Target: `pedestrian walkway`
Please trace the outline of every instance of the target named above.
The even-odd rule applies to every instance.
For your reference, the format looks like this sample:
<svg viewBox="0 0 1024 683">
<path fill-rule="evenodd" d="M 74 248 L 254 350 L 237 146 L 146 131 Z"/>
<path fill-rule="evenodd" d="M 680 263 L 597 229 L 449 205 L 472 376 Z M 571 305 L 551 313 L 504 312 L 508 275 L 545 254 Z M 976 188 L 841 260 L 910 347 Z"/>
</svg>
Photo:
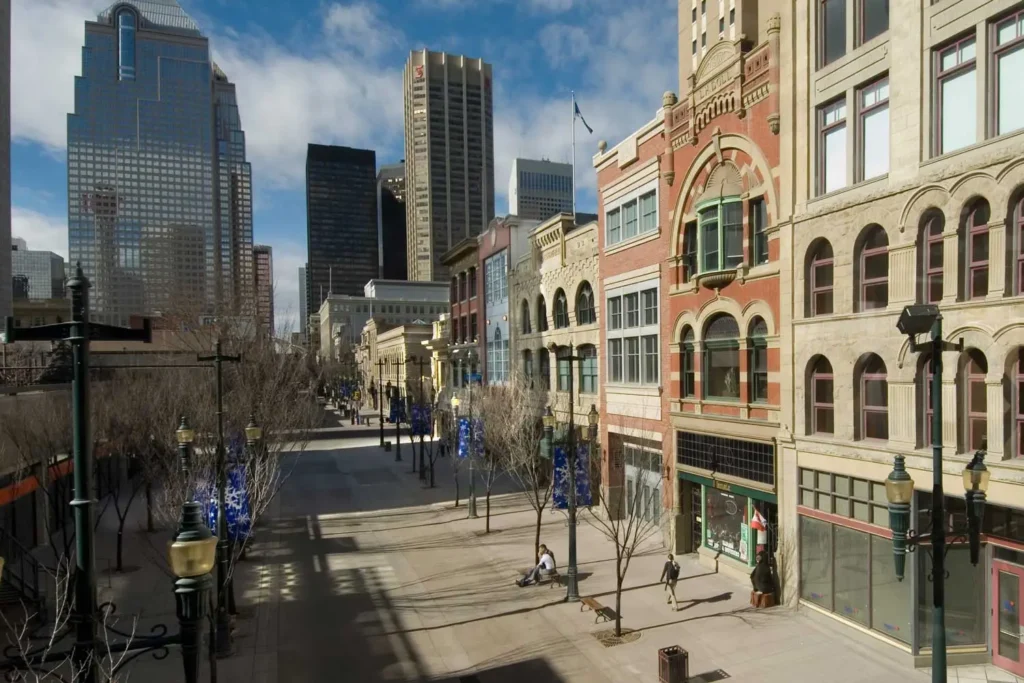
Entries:
<svg viewBox="0 0 1024 683">
<path fill-rule="evenodd" d="M 462 472 L 461 506 L 453 509 L 454 483 L 447 460 L 441 460 L 435 489 L 426 488 L 408 469 L 408 456 L 399 464 L 372 439 L 354 438 L 314 443 L 290 465 L 290 477 L 261 528 L 249 560 L 238 565 L 238 594 L 243 613 L 237 621 L 236 654 L 220 663 L 221 680 L 272 683 L 348 680 L 369 683 L 384 681 L 608 683 L 658 680 L 657 649 L 676 644 L 688 650 L 692 681 L 730 680 L 753 683 L 881 683 L 930 680 L 924 671 L 912 669 L 905 654 L 810 610 L 749 608 L 749 587 L 703 569 L 693 558 L 680 558 L 679 611 L 672 611 L 658 582 L 666 551 L 653 543 L 632 560 L 622 594 L 623 626 L 642 633 L 638 641 L 605 648 L 593 634 L 610 629 L 610 624 L 595 624 L 593 614 L 563 600 L 563 589 L 546 585 L 517 588 L 513 582 L 532 562 L 536 516 L 507 480 L 498 482 L 492 503 L 491 534 L 484 534 L 482 482 L 477 482 L 480 519 L 466 519 L 466 472 Z M 578 528 L 580 593 L 614 608 L 614 546 L 593 527 L 583 522 Z M 542 518 L 541 539 L 553 550 L 564 575 L 567 556 L 565 515 L 546 511 Z M 175 666 L 142 658 L 133 672 L 133 680 L 177 682 Z M 987 680 L 967 678 L 981 667 L 953 669 L 949 681 Z"/>
</svg>

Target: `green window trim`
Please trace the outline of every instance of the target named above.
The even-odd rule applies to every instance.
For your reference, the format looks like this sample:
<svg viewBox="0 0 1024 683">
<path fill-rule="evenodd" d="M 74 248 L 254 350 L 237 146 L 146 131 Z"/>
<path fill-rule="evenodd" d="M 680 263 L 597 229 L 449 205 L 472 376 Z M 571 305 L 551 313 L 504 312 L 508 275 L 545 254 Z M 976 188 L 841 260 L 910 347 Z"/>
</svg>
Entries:
<svg viewBox="0 0 1024 683">
<path fill-rule="evenodd" d="M 731 196 L 703 202 L 697 205 L 697 231 L 696 229 L 698 274 L 716 272 L 735 269 L 741 265 L 744 259 L 743 246 L 743 203 L 739 196 Z"/>
</svg>

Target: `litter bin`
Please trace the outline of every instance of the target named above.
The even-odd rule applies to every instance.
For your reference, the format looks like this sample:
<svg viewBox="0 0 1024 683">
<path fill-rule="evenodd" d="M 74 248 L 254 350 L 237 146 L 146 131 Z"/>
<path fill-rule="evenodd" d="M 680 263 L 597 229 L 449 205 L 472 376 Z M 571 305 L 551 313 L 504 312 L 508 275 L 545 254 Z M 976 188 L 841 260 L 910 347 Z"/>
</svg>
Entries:
<svg viewBox="0 0 1024 683">
<path fill-rule="evenodd" d="M 685 683 L 688 679 L 688 651 L 678 646 L 672 646 L 659 649 L 659 683 Z"/>
<path fill-rule="evenodd" d="M 391 450 L 391 442 L 389 441 L 385 441 L 384 448 L 385 452 L 390 452 Z"/>
</svg>

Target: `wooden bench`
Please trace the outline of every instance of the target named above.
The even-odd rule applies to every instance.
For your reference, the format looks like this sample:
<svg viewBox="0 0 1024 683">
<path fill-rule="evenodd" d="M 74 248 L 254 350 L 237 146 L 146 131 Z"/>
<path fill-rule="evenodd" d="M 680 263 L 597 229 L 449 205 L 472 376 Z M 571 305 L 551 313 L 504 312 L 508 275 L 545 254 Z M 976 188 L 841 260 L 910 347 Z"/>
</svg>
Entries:
<svg viewBox="0 0 1024 683">
<path fill-rule="evenodd" d="M 544 583 L 549 583 L 549 588 L 556 586 L 554 585 L 562 586 L 562 580 L 560 575 L 556 569 L 551 572 L 546 574 L 541 572 L 537 585 Z"/>
<path fill-rule="evenodd" d="M 774 593 L 762 593 L 754 591 L 751 591 L 750 598 L 750 605 L 753 607 L 758 609 L 774 607 L 776 604 L 776 598 Z"/>
<path fill-rule="evenodd" d="M 615 618 L 615 612 L 610 608 L 604 606 L 595 599 L 588 597 L 583 597 L 581 600 L 581 612 L 587 607 L 595 613 L 595 624 L 598 623 L 598 619 L 602 617 L 605 621 L 609 621 Z"/>
</svg>

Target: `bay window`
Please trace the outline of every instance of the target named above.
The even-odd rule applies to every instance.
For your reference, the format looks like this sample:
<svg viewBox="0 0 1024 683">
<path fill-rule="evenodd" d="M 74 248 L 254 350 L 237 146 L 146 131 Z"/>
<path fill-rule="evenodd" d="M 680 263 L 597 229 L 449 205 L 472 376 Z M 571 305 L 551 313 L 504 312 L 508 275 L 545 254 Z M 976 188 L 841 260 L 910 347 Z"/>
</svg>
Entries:
<svg viewBox="0 0 1024 683">
<path fill-rule="evenodd" d="M 700 264 L 700 272 L 712 272 L 737 268 L 743 261 L 743 203 L 737 198 L 716 200 L 710 204 L 703 205 L 698 210 L 698 225 Z"/>
<path fill-rule="evenodd" d="M 658 385 L 660 380 L 658 286 L 634 285 L 610 292 L 607 301 L 609 324 L 607 333 L 608 353 L 608 377 L 610 382 L 646 385 Z"/>
<path fill-rule="evenodd" d="M 976 52 L 975 37 L 969 36 L 936 51 L 936 84 L 937 88 L 936 137 L 936 153 L 943 154 L 974 144 L 977 140 L 977 123 L 976 110 L 977 98 L 976 75 Z"/>
<path fill-rule="evenodd" d="M 1024 128 L 1024 90 L 1020 86 L 1021 75 L 1024 71 L 1024 9 L 996 23 L 995 28 L 994 68 L 995 126 L 996 135 L 1001 135 Z"/>
</svg>

